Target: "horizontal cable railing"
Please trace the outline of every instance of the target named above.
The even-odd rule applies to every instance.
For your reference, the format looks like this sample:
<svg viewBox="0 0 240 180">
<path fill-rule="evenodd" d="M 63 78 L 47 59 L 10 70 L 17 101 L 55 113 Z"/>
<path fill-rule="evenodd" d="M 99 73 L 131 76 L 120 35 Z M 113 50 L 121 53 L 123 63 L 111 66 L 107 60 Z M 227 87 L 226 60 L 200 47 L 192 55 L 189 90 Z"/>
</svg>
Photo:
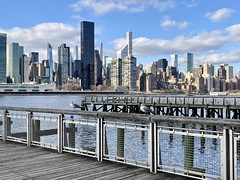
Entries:
<svg viewBox="0 0 240 180">
<path fill-rule="evenodd" d="M 106 160 L 129 164 L 146 168 L 149 168 L 151 172 L 166 172 L 173 173 L 198 179 L 239 179 L 240 175 L 240 120 L 187 117 L 162 116 L 158 115 L 150 115 L 108 112 L 91 112 L 72 110 L 41 109 L 35 108 L 0 107 L 1 112 L 0 119 L 0 138 L 5 141 L 13 141 L 26 144 L 29 146 L 39 146 L 56 150 L 60 153 L 66 152 L 88 156 L 98 159 L 99 161 Z"/>
</svg>

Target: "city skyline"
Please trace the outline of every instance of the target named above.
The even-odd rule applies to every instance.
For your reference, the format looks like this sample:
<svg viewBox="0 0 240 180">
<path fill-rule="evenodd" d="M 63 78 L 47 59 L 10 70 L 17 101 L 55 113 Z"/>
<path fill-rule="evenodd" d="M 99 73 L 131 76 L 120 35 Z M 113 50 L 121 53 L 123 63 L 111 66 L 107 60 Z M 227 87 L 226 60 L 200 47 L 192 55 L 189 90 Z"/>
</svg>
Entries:
<svg viewBox="0 0 240 180">
<path fill-rule="evenodd" d="M 8 37 L 8 43 L 17 42 L 24 46 L 26 54 L 32 51 L 37 51 L 40 55 L 40 60 L 47 58 L 46 45 L 47 41 L 52 44 L 54 61 L 57 62 L 57 49 L 60 44 L 65 43 L 72 49 L 81 42 L 79 34 L 80 22 L 85 20 L 94 22 L 96 26 L 95 31 L 95 48 L 98 49 L 103 41 L 104 55 L 116 57 L 116 53 L 125 43 L 125 33 L 129 31 L 133 32 L 133 54 L 137 59 L 137 63 L 141 63 L 145 66 L 158 59 L 165 58 L 170 61 L 170 54 L 177 54 L 179 59 L 179 69 L 183 72 L 184 53 L 189 52 L 194 53 L 194 67 L 207 62 L 218 66 L 218 64 L 227 63 L 234 66 L 234 76 L 239 69 L 240 52 L 239 44 L 240 26 L 238 18 L 239 14 L 238 9 L 240 2 L 233 0 L 228 1 L 224 0 L 213 5 L 202 0 L 185 1 L 167 0 L 162 1 L 158 0 L 152 0 L 147 2 L 141 1 L 118 1 L 72 0 L 65 2 L 58 2 L 56 9 L 54 3 L 44 0 L 40 2 L 34 2 L 27 0 L 24 3 L 16 1 L 14 8 L 11 2 L 7 1 L 0 2 L 3 6 L 3 13 L 8 14 L 8 20 L 1 23 L 0 28 L 0 33 L 7 33 Z M 27 13 L 23 13 L 21 6 L 28 10 Z M 11 9 L 15 13 L 6 13 Z M 39 10 L 43 8 L 43 11 Z"/>
</svg>

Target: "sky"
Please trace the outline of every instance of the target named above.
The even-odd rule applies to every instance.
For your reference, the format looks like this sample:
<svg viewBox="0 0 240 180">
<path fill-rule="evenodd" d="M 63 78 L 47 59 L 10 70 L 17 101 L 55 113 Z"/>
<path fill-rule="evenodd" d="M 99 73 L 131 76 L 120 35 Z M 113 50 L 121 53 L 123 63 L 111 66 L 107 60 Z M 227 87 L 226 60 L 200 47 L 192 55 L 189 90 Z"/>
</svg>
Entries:
<svg viewBox="0 0 240 180">
<path fill-rule="evenodd" d="M 40 54 L 40 60 L 46 59 L 47 53 L 47 42 L 51 43 L 53 47 L 54 61 L 57 61 L 57 49 L 62 43 L 66 43 L 73 50 L 76 45 L 80 46 L 80 21 L 91 21 L 95 23 L 95 49 L 99 49 L 101 43 L 103 43 L 104 55 L 109 56 L 116 57 L 116 51 L 120 49 L 126 42 L 126 32 L 130 30 L 133 34 L 133 54 L 137 59 L 137 63 L 141 63 L 145 67 L 152 62 L 165 57 L 170 62 L 170 55 L 174 53 L 179 55 L 179 70 L 184 72 L 184 53 L 189 52 L 194 53 L 194 67 L 205 63 L 209 63 L 215 65 L 215 71 L 220 64 L 227 63 L 234 67 L 235 76 L 240 69 L 240 0 L 213 0 L 209 1 L 205 0 L 43 0 L 39 1 L 27 0 L 1 0 L 1 10 L 0 33 L 7 33 L 7 39 L 8 43 L 17 42 L 24 47 L 25 54 L 37 50 Z"/>
</svg>

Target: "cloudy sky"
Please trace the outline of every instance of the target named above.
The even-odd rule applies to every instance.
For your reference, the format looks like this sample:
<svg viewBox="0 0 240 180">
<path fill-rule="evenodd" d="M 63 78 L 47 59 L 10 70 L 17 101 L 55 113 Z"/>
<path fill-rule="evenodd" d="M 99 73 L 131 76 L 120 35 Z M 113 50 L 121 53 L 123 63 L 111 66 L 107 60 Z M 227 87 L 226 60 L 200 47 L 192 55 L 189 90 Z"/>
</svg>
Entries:
<svg viewBox="0 0 240 180">
<path fill-rule="evenodd" d="M 194 53 L 194 65 L 197 66 L 206 62 L 214 64 L 217 67 L 221 63 L 227 63 L 234 66 L 235 74 L 240 68 L 240 0 L 214 0 L 210 1 L 202 0 L 43 0 L 39 1 L 27 0 L 1 0 L 1 9 L 0 33 L 7 33 L 8 37 L 8 43 L 17 42 L 25 48 L 25 55 L 32 51 L 39 51 L 41 60 L 46 58 L 46 52 L 47 42 L 52 44 L 54 53 L 55 61 L 57 61 L 57 47 L 64 43 L 72 48 L 80 43 L 79 32 L 80 34 L 80 22 L 84 20 L 95 22 L 95 48 L 98 50 L 102 41 L 104 46 L 104 55 L 116 57 L 116 52 L 125 42 L 126 31 L 133 31 L 133 52 L 136 57 L 138 62 L 146 65 L 158 59 L 163 58 L 170 59 L 170 54 L 174 53 L 178 54 L 179 58 L 180 70 L 183 70 L 183 65 L 184 53 L 189 52 Z"/>
</svg>

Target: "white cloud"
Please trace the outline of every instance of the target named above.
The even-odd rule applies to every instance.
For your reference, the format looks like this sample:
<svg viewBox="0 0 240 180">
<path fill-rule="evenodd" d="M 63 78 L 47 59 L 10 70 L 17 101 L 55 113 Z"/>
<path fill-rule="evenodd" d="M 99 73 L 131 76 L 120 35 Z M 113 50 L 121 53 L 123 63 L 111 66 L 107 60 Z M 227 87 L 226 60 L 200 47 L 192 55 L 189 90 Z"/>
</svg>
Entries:
<svg viewBox="0 0 240 180">
<path fill-rule="evenodd" d="M 232 37 L 233 41 L 235 41 L 240 42 L 240 24 L 236 24 L 231 26 L 227 28 L 226 27 L 226 31 L 230 33 Z"/>
<path fill-rule="evenodd" d="M 144 37 L 140 37 L 133 40 L 133 44 L 134 54 L 137 56 L 146 56 L 155 55 L 177 53 L 194 52 L 203 52 L 220 49 L 225 43 L 229 41 L 229 37 L 223 36 L 222 32 L 218 31 L 212 31 L 214 32 L 205 33 L 201 33 L 195 36 L 191 37 L 179 36 L 172 40 L 156 39 L 152 39 Z M 118 39 L 113 41 L 114 46 L 116 51 L 117 50 L 125 43 L 124 39 Z"/>
<path fill-rule="evenodd" d="M 10 29 L 6 30 L 0 29 L 0 32 L 3 32 L 7 33 L 7 38 L 8 44 L 13 42 L 17 42 L 21 45 L 24 46 L 25 52 L 27 54 L 32 51 L 38 51 L 40 54 L 40 60 L 44 59 L 46 58 L 46 54 L 47 42 L 51 43 L 53 47 L 54 59 L 56 62 L 57 60 L 57 49 L 62 43 L 66 43 L 67 45 L 68 46 L 73 47 L 80 44 L 79 39 L 79 28 L 67 24 L 59 23 L 43 23 L 30 28 L 21 28 L 17 27 Z"/>
<path fill-rule="evenodd" d="M 201 62 L 207 62 L 213 64 L 218 64 L 227 63 L 229 64 L 234 63 L 238 63 L 240 59 L 240 50 L 236 50 L 236 49 L 229 52 L 221 53 L 214 53 L 207 56 L 203 56 L 199 57 L 198 61 Z"/>
<path fill-rule="evenodd" d="M 167 16 L 165 17 L 164 18 L 162 22 L 161 21 L 161 26 L 166 28 L 171 27 L 175 27 L 181 29 L 186 28 L 190 23 L 185 21 L 183 22 L 177 22 L 173 20 L 169 19 L 171 18 Z"/>
<path fill-rule="evenodd" d="M 227 8 L 221 8 L 223 9 L 219 9 L 216 11 L 211 13 L 211 12 L 206 13 L 205 16 L 206 17 L 212 21 L 215 22 L 217 22 L 230 18 L 232 13 L 234 12 L 234 10 Z"/>
<path fill-rule="evenodd" d="M 190 1 L 192 2 L 186 1 L 188 2 L 183 2 L 183 6 L 184 5 L 188 8 L 192 8 L 197 6 L 199 4 L 194 0 Z"/>
<path fill-rule="evenodd" d="M 171 9 L 175 7 L 175 1 L 173 0 L 147 0 L 149 1 L 143 0 L 120 0 L 122 1 L 116 0 L 78 0 L 77 2 L 69 6 L 74 9 L 73 10 L 78 12 L 80 11 L 89 10 L 93 12 L 93 14 L 99 15 L 103 15 L 114 11 L 122 11 L 132 13 L 143 12 L 146 8 L 151 7 L 159 9 L 161 11 L 163 11 L 167 9 Z"/>
</svg>

